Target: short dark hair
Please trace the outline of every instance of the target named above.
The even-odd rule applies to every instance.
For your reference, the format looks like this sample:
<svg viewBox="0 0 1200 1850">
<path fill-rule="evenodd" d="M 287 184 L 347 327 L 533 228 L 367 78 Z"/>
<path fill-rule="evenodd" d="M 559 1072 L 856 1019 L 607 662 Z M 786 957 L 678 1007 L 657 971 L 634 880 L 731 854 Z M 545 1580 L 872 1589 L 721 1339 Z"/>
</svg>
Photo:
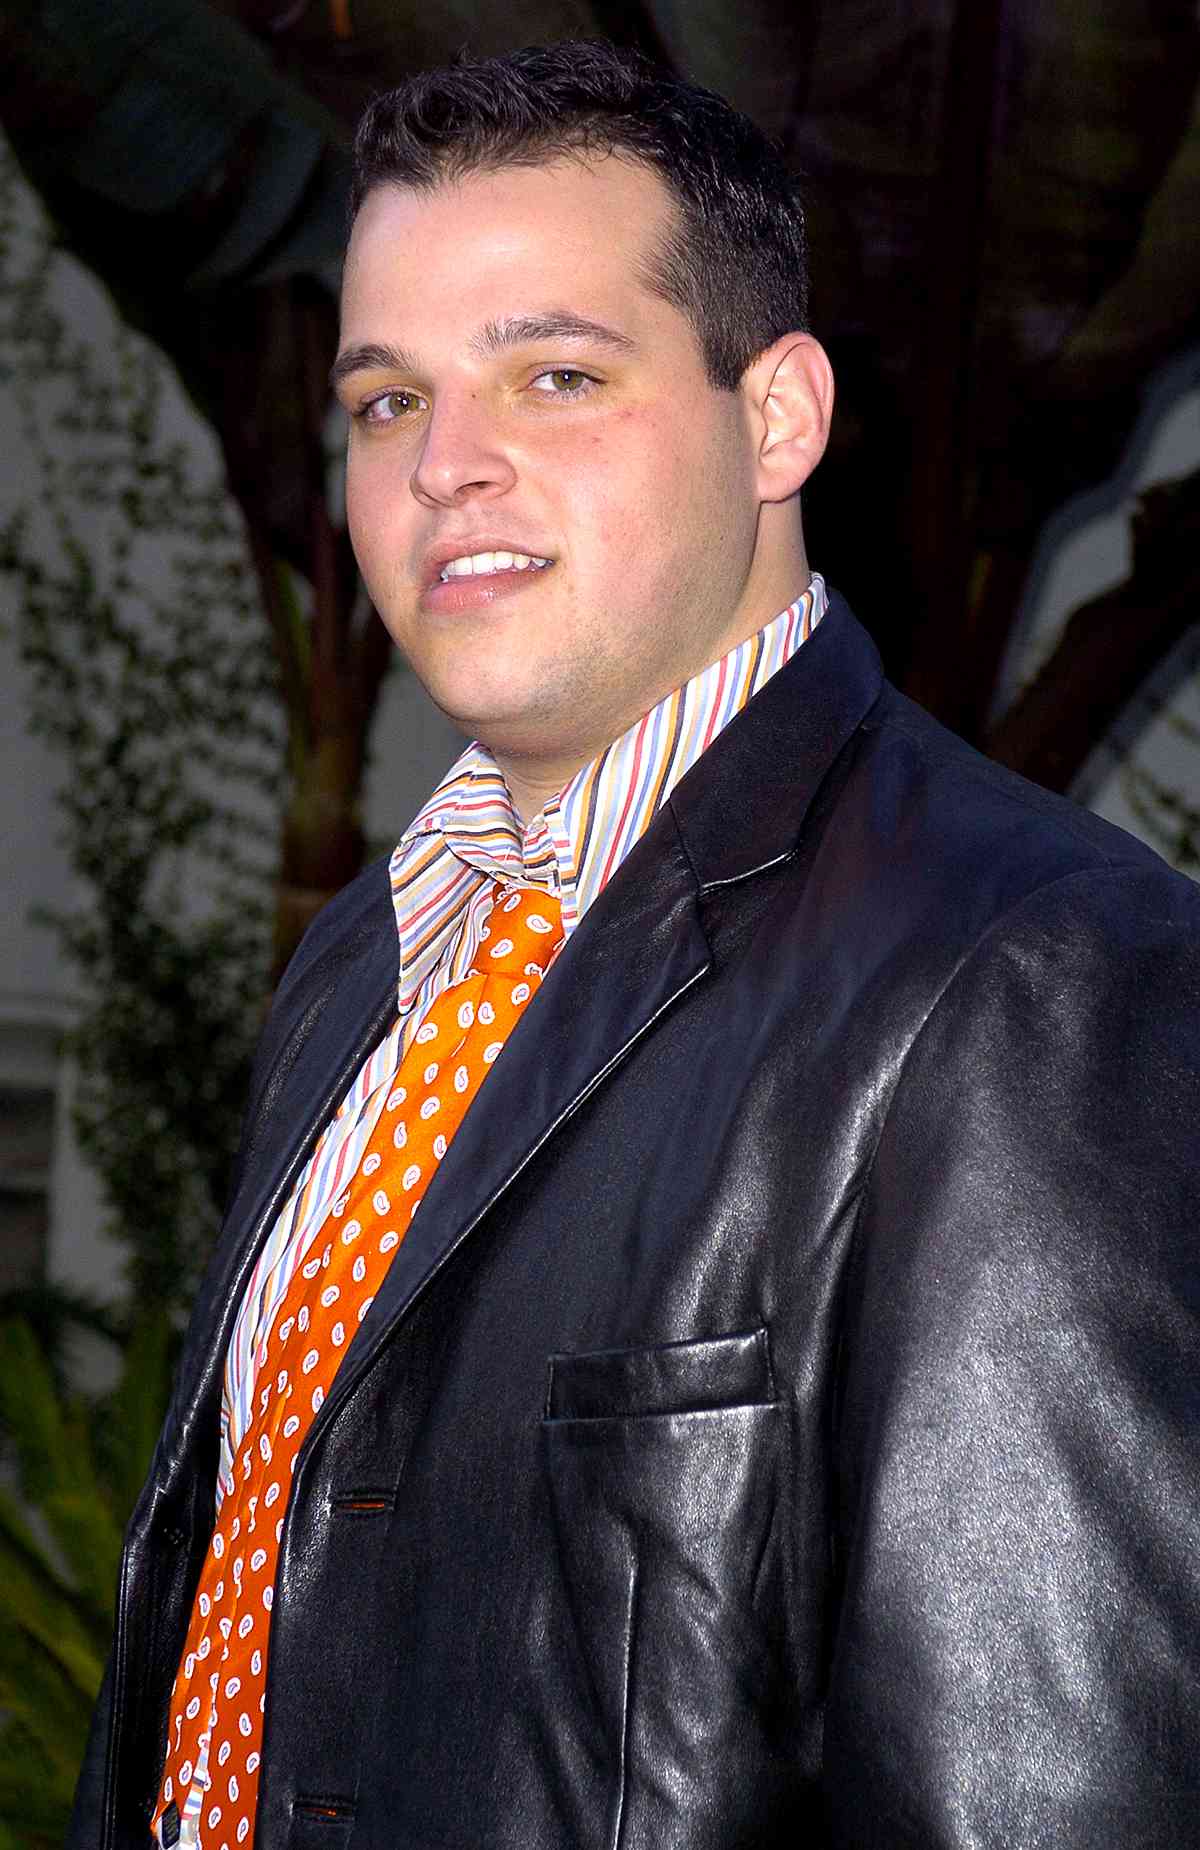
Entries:
<svg viewBox="0 0 1200 1850">
<path fill-rule="evenodd" d="M 646 284 L 688 316 L 700 343 L 712 385 L 732 391 L 753 359 L 783 334 L 808 327 L 807 243 L 801 191 L 775 148 L 754 123 L 719 96 L 661 71 L 638 53 L 599 40 L 561 42 L 423 72 L 372 101 L 357 131 L 351 201 L 351 223 L 370 190 L 387 183 L 423 190 L 476 173 L 573 157 L 620 155 L 643 163 L 659 174 L 676 209 L 677 225 L 646 267 Z"/>
</svg>

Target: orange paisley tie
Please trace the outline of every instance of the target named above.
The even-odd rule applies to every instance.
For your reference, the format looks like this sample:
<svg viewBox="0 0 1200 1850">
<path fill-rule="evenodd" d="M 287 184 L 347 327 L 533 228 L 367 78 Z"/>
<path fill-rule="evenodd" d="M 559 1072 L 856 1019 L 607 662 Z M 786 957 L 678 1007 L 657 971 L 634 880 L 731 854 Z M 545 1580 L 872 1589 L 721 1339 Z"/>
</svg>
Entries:
<svg viewBox="0 0 1200 1850">
<path fill-rule="evenodd" d="M 262 1742 L 267 1649 L 279 1545 L 296 1456 L 454 1133 L 563 938 L 559 901 L 535 889 L 503 890 L 500 884 L 472 970 L 435 1000 L 410 1044 L 353 1180 L 335 1205 L 285 1292 L 260 1358 L 256 1395 L 202 1570 L 183 1653 L 169 1704 L 168 1747 L 154 1824 L 163 1844 L 176 1842 L 198 1768 L 203 1794 L 198 1821 L 202 1850 L 235 1850 L 253 1837 Z"/>
</svg>

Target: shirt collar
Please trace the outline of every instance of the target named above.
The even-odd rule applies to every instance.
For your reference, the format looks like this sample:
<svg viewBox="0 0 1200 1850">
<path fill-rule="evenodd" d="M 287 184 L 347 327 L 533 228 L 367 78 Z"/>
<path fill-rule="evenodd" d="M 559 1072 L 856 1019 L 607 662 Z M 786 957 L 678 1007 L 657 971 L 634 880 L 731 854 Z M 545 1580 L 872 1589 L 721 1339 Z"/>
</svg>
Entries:
<svg viewBox="0 0 1200 1850">
<path fill-rule="evenodd" d="M 486 747 L 476 741 L 461 754 L 402 837 L 391 859 L 390 874 L 400 948 L 400 1009 L 410 1008 L 428 973 L 447 955 L 466 907 L 483 882 L 534 885 L 555 893 L 561 901 L 565 936 L 570 934 L 681 779 L 723 729 L 805 641 L 827 611 L 824 579 L 814 574 L 805 593 L 767 625 L 662 700 L 582 770 L 526 825 L 517 814 L 500 768 Z"/>
</svg>

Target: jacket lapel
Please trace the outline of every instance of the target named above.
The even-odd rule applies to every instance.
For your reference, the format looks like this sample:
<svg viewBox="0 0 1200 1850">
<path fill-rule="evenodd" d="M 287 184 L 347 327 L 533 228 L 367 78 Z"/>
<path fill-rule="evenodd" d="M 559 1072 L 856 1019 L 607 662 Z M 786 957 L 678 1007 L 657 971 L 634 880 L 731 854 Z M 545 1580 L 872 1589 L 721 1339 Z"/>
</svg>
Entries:
<svg viewBox="0 0 1200 1850">
<path fill-rule="evenodd" d="M 845 747 L 878 699 L 884 681 L 878 652 L 841 597 L 832 592 L 827 613 L 809 639 L 714 741 L 672 794 L 670 804 L 702 893 L 748 877 L 796 851 L 813 801 Z"/>
<path fill-rule="evenodd" d="M 313 1427 L 315 1435 L 349 1394 L 396 1322 L 549 1136 L 608 1074 L 654 1021 L 704 975 L 710 964 L 710 951 L 699 920 L 696 882 L 671 815 L 664 812 L 581 922 L 517 1024 L 448 1149 Z"/>
<path fill-rule="evenodd" d="M 164 1436 L 166 1457 L 177 1465 L 189 1433 L 215 1428 L 225 1356 L 233 1327 L 262 1245 L 314 1145 L 366 1058 L 396 1017 L 397 952 L 386 863 L 369 870 L 335 904 L 354 908 L 350 924 L 313 957 L 302 947 L 287 976 L 258 1057 L 247 1117 L 248 1132 L 239 1160 L 224 1229 L 203 1280 L 185 1340 L 176 1387 Z"/>
</svg>

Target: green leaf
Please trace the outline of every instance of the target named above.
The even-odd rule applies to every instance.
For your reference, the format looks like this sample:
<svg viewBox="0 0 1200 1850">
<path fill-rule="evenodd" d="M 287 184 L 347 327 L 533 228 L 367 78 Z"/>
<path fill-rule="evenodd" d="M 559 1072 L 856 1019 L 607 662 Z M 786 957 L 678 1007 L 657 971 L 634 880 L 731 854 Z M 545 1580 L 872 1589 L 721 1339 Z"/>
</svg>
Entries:
<svg viewBox="0 0 1200 1850">
<path fill-rule="evenodd" d="M 22 1490 L 31 1503 L 39 1504 L 54 1493 L 87 1490 L 98 1493 L 83 1421 L 60 1403 L 51 1371 L 27 1323 L 17 1318 L 0 1322 L 0 1428 L 7 1431 L 15 1444 Z"/>
<path fill-rule="evenodd" d="M 135 1326 L 128 1345 L 123 1373 L 108 1406 L 97 1412 L 102 1431 L 97 1436 L 97 1450 L 102 1443 L 113 1491 L 115 1513 L 122 1523 L 127 1519 L 142 1487 L 161 1425 L 170 1387 L 171 1326 L 165 1311 L 148 1311 Z"/>
<path fill-rule="evenodd" d="M 83 1694 L 64 1673 L 56 1658 L 26 1631 L 0 1619 L 0 1707 L 36 1741 L 57 1775 L 65 1782 L 73 1781 L 83 1756 L 94 1698 Z"/>
<path fill-rule="evenodd" d="M 0 1731 L 0 1850 L 32 1850 L 45 1844 L 59 1850 L 68 1829 L 73 1795 L 74 1775 L 56 1769 L 29 1731 L 18 1722 L 10 1721 Z"/>
<path fill-rule="evenodd" d="M 122 1535 L 108 1508 L 98 1500 L 94 1490 L 56 1494 L 44 1500 L 43 1511 L 48 1525 L 70 1567 L 79 1590 L 93 1607 L 101 1621 L 111 1613 L 121 1557 Z"/>
<path fill-rule="evenodd" d="M 7 1499 L 0 1497 L 0 1582 L 4 1589 L 4 1620 L 25 1631 L 59 1660 L 64 1672 L 86 1696 L 94 1696 L 98 1686 L 110 1628 L 109 1614 L 88 1608 L 75 1591 L 67 1586 L 16 1515 Z"/>
</svg>

